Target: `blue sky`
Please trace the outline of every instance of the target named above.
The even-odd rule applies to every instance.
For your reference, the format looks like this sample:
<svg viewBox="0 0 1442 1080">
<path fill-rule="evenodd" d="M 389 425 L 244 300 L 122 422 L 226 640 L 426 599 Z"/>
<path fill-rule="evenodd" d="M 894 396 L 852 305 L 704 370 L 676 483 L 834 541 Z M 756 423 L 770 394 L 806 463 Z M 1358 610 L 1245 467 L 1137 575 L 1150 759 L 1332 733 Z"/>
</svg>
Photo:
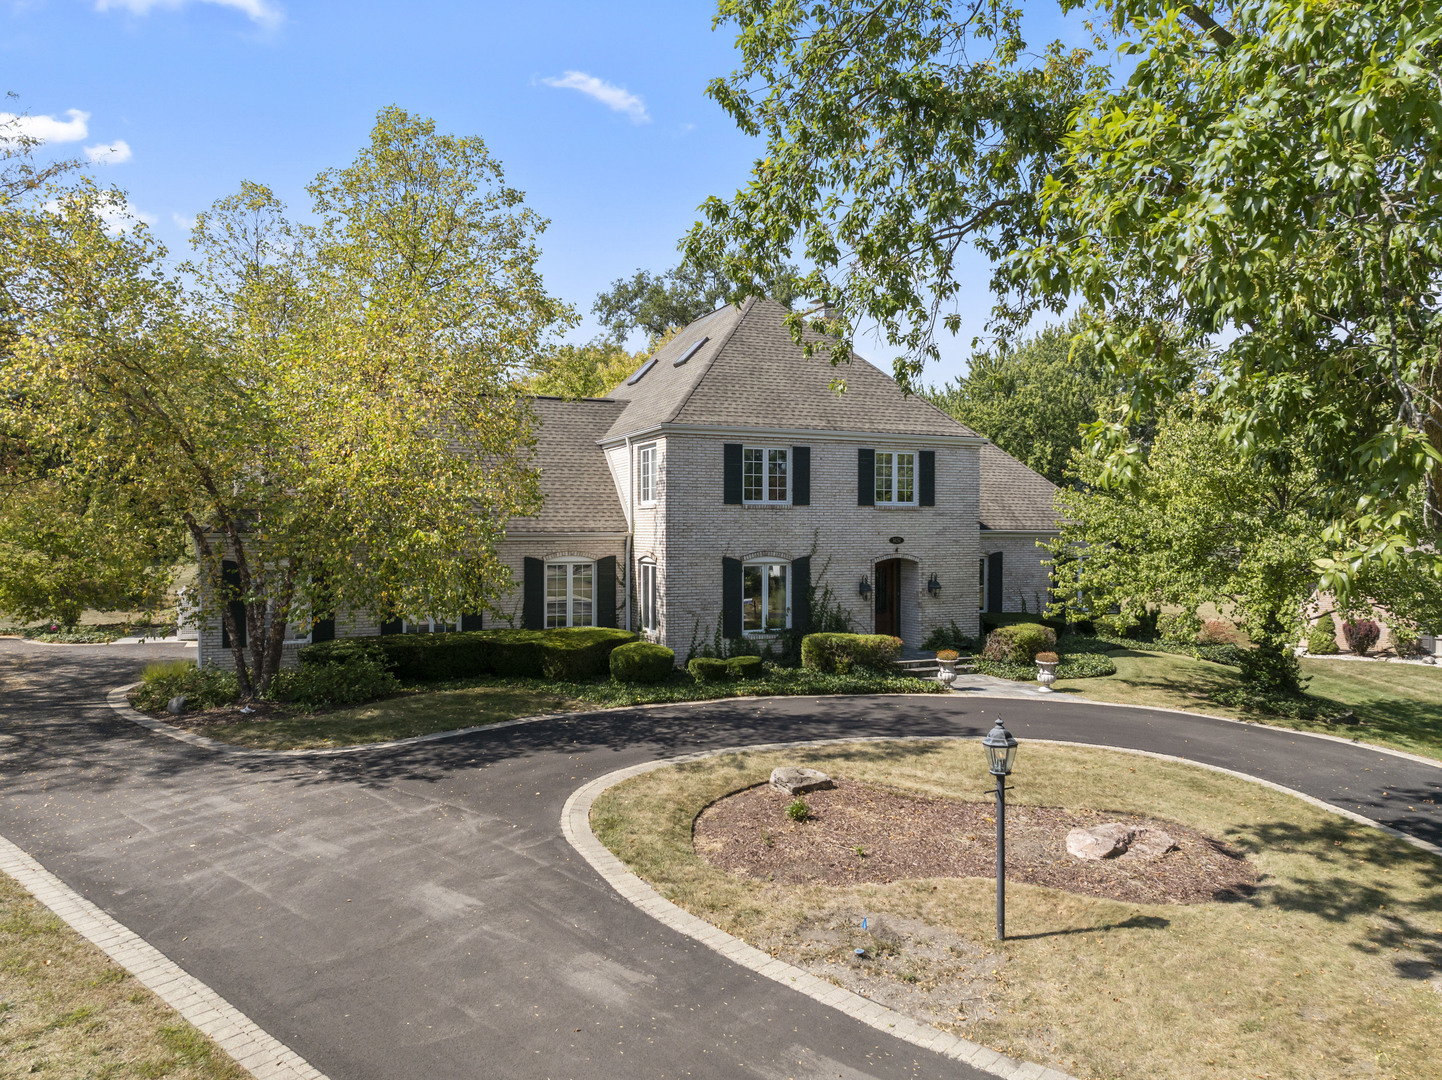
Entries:
<svg viewBox="0 0 1442 1080">
<path fill-rule="evenodd" d="M 552 221 L 543 241 L 547 285 L 587 316 L 574 338 L 585 339 L 598 330 L 588 311 L 596 293 L 639 267 L 661 271 L 678 261 L 675 246 L 708 194 L 728 195 L 745 180 L 756 148 L 703 93 L 708 80 L 735 68 L 734 30 L 711 30 L 712 2 L 476 2 L 425 0 L 403 4 L 293 0 L 11 0 L 0 16 L 0 90 L 19 93 L 18 108 L 42 124 L 57 150 L 97 156 L 97 175 L 127 189 L 132 206 L 176 253 L 185 248 L 186 220 L 248 179 L 267 183 L 301 214 L 309 207 L 303 187 L 322 168 L 347 163 L 366 140 L 376 112 L 389 103 L 435 118 L 442 130 L 482 136 L 532 207 Z M 979 331 L 989 305 L 984 265 L 972 262 L 964 329 L 929 378 L 937 382 L 963 370 L 970 336 Z M 889 370 L 889 356 L 862 343 L 860 351 Z"/>
</svg>

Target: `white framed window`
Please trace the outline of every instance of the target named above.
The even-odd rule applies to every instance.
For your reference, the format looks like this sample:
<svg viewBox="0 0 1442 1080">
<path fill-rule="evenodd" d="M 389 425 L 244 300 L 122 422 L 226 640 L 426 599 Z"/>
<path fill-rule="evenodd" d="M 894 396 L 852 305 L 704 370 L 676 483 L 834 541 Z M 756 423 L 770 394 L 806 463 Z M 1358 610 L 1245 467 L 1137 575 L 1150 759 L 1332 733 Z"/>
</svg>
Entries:
<svg viewBox="0 0 1442 1080">
<path fill-rule="evenodd" d="M 402 632 L 408 634 L 455 632 L 459 630 L 459 620 L 453 617 L 424 616 L 415 618 L 407 617 L 402 620 Z"/>
<path fill-rule="evenodd" d="M 987 601 L 988 558 L 982 556 L 979 560 L 979 611 L 986 611 Z"/>
<path fill-rule="evenodd" d="M 909 451 L 890 451 L 876 450 L 875 455 L 875 505 L 916 505 L 916 453 Z"/>
<path fill-rule="evenodd" d="M 640 609 L 641 629 L 647 632 L 655 632 L 658 628 L 658 581 L 657 566 L 654 561 L 644 560 L 638 566 L 638 596 Z"/>
<path fill-rule="evenodd" d="M 743 447 L 743 503 L 759 503 L 786 504 L 790 499 L 789 448 L 765 447 Z"/>
<path fill-rule="evenodd" d="M 594 626 L 594 595 L 595 563 L 589 560 L 571 559 L 548 562 L 545 569 L 546 628 Z"/>
<path fill-rule="evenodd" d="M 638 503 L 643 506 L 655 506 L 657 493 L 658 448 L 656 442 L 639 447 L 637 454 L 637 493 Z"/>
<path fill-rule="evenodd" d="M 789 564 L 778 560 L 757 560 L 743 563 L 743 632 L 753 634 L 770 633 L 790 627 L 791 606 Z"/>
</svg>

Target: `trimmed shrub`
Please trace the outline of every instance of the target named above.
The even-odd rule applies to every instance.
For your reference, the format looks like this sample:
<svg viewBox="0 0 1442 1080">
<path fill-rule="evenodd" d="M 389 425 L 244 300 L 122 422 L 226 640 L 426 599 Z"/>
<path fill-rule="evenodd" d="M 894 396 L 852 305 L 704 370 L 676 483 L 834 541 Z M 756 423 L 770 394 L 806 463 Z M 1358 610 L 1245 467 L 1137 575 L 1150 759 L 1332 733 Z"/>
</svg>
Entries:
<svg viewBox="0 0 1442 1080">
<path fill-rule="evenodd" d="M 719 658 L 707 657 L 695 657 L 687 665 L 687 670 L 697 682 L 717 682 L 724 681 L 730 677 L 730 671 L 727 661 Z"/>
<path fill-rule="evenodd" d="M 1057 634 L 1051 627 L 1036 623 L 1027 623 L 1000 627 L 989 634 L 981 654 L 983 659 L 994 662 L 1030 664 L 1039 652 L 1056 650 Z"/>
<path fill-rule="evenodd" d="M 729 658 L 726 662 L 727 671 L 731 678 L 741 680 L 759 679 L 763 674 L 762 658 L 758 656 L 743 655 Z"/>
<path fill-rule="evenodd" d="M 353 649 L 349 656 L 329 663 L 307 665 L 277 673 L 269 695 L 277 700 L 291 702 L 309 711 L 360 704 L 394 693 L 400 689 L 399 682 L 387 666 L 382 655 Z"/>
<path fill-rule="evenodd" d="M 219 707 L 233 704 L 238 696 L 237 679 L 233 668 L 216 666 L 200 669 L 191 661 L 177 660 L 150 664 L 144 669 L 139 687 L 131 692 L 130 701 L 138 709 L 148 712 L 163 712 L 171 698 L 183 694 L 187 700 L 187 711 Z"/>
<path fill-rule="evenodd" d="M 1157 635 L 1161 640 L 1176 643 L 1193 642 L 1202 628 L 1201 622 L 1194 613 L 1183 611 L 1159 615 L 1157 622 Z"/>
<path fill-rule="evenodd" d="M 1336 655 L 1339 651 L 1336 639 L 1336 627 L 1332 616 L 1328 615 L 1322 617 L 1310 630 L 1307 637 L 1307 645 L 1308 653 L 1312 655 Z"/>
<path fill-rule="evenodd" d="M 1358 620 L 1345 620 L 1342 625 L 1343 636 L 1350 650 L 1357 655 L 1364 655 L 1376 644 L 1380 637 L 1380 625 L 1371 619 L 1360 619 Z"/>
<path fill-rule="evenodd" d="M 829 673 L 848 673 L 854 665 L 881 671 L 888 669 L 899 653 L 902 643 L 900 638 L 887 635 L 872 635 L 841 633 L 818 633 L 808 635 L 802 639 L 801 658 L 803 668 Z"/>
<path fill-rule="evenodd" d="M 1034 613 L 1019 612 L 1007 613 L 982 612 L 980 616 L 981 627 L 984 635 L 990 631 L 1008 626 L 1038 624 L 1049 626 L 1058 632 L 1064 632 L 1066 624 L 1064 618 L 1050 618 Z"/>
<path fill-rule="evenodd" d="M 617 647 L 610 653 L 609 666 L 611 677 L 617 681 L 629 683 L 657 683 L 666 680 L 675 669 L 675 655 L 672 650 L 658 644 L 642 641 L 634 641 Z"/>
<path fill-rule="evenodd" d="M 404 634 L 361 639 L 347 639 L 309 645 L 299 650 L 302 664 L 329 664 L 336 652 L 363 641 L 362 648 L 382 655 L 397 678 L 405 682 L 424 682 L 485 675 L 583 681 L 608 675 L 610 654 L 615 648 L 635 640 L 633 632 L 608 628 L 569 628 L 542 630 L 493 630 L 435 634 Z"/>
<path fill-rule="evenodd" d="M 1237 632 L 1233 626 L 1224 620 L 1220 619 L 1211 619 L 1206 621 L 1196 635 L 1195 642 L 1200 645 L 1236 645 L 1239 639 Z"/>
<path fill-rule="evenodd" d="M 1113 660 L 1104 654 L 1094 653 L 1068 654 L 1060 661 L 1056 673 L 1060 680 L 1102 677 L 1115 674 L 1117 669 Z M 1029 682 L 1035 680 L 1037 672 L 1034 663 L 993 662 L 982 659 L 977 662 L 976 669 L 978 673 L 1011 680 Z"/>
</svg>

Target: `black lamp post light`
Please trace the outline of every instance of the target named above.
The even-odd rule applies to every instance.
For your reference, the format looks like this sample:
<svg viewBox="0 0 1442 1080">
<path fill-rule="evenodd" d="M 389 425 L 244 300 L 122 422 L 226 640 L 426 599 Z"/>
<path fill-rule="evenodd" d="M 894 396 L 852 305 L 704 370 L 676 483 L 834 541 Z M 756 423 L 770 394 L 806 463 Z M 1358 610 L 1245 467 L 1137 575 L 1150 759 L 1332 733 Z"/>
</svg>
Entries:
<svg viewBox="0 0 1442 1080">
<path fill-rule="evenodd" d="M 996 855 L 996 886 L 997 890 L 996 927 L 997 940 L 1005 940 L 1005 778 L 1011 773 L 1018 743 L 1014 736 L 1005 729 L 1003 720 L 998 717 L 995 727 L 983 738 L 983 745 L 987 753 L 989 770 L 996 779 L 996 814 L 997 832 Z"/>
</svg>

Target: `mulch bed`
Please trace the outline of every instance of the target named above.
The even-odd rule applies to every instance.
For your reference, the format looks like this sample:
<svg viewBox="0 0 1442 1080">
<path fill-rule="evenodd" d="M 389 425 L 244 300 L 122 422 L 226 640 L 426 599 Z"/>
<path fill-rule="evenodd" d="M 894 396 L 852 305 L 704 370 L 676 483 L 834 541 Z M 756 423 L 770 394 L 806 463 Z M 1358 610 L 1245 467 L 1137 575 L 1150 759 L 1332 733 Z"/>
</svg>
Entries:
<svg viewBox="0 0 1442 1080">
<path fill-rule="evenodd" d="M 793 799 L 763 784 L 721 799 L 701 813 L 693 828 L 697 854 L 718 868 L 781 884 L 849 885 L 935 877 L 995 877 L 995 805 L 915 796 L 839 779 L 836 788 L 804 795 L 812 816 L 802 824 L 791 821 L 784 812 Z M 1185 825 L 1120 813 L 1007 804 L 1006 866 L 1008 879 L 1134 903 L 1197 903 L 1239 900 L 1253 893 L 1258 874 L 1241 853 Z M 1131 853 L 1100 861 L 1080 860 L 1066 852 L 1065 838 L 1070 829 L 1110 822 L 1164 829 L 1179 847 L 1156 859 Z"/>
</svg>

